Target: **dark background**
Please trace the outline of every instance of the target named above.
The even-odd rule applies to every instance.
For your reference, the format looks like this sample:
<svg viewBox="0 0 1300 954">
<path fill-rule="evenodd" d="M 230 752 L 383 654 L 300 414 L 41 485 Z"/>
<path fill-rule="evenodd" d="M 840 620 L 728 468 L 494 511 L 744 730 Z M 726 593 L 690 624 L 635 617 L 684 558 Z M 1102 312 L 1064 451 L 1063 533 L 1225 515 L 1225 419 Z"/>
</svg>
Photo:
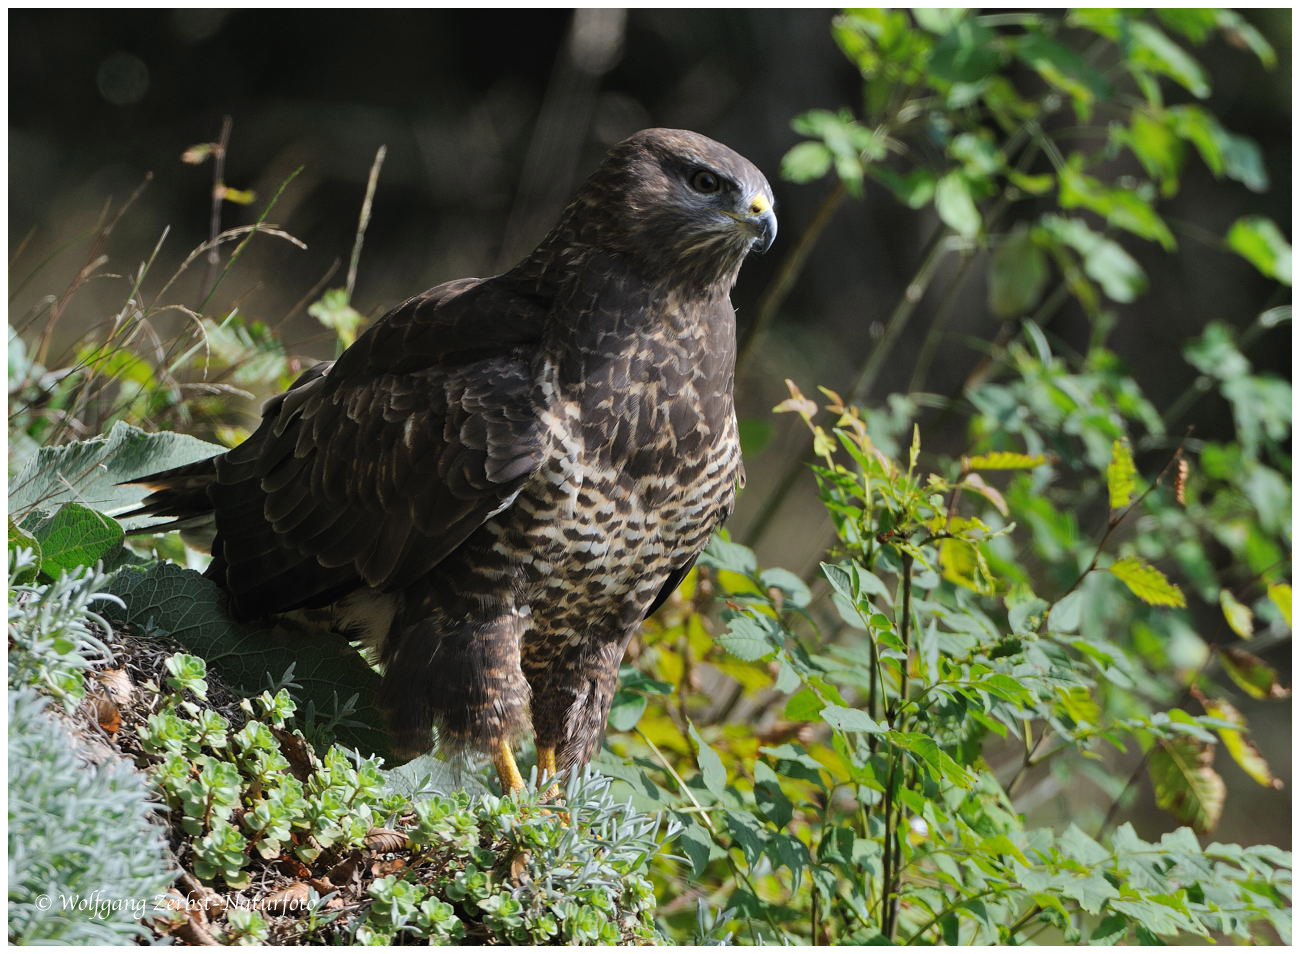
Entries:
<svg viewBox="0 0 1300 954">
<path fill-rule="evenodd" d="M 381 143 L 388 147 L 352 301 L 369 317 L 441 280 L 498 272 L 529 251 L 609 145 L 640 128 L 656 125 L 692 128 L 729 144 L 766 171 L 776 191 L 782 236 L 772 253 L 747 263 L 734 296 L 743 336 L 762 293 L 830 184 L 794 185 L 778 180 L 780 157 L 800 138 L 788 124 L 802 110 L 858 104 L 860 77 L 831 42 L 828 10 L 590 11 L 13 11 L 9 12 L 9 239 L 11 254 L 24 242 L 10 285 L 50 256 L 50 262 L 10 303 L 14 323 L 46 295 L 59 294 L 85 261 L 85 243 L 58 250 L 91 228 L 108 200 L 120 204 L 151 171 L 154 179 L 110 237 L 107 271 L 129 275 L 170 227 L 153 275 L 168 276 L 208 234 L 212 166 L 181 163 L 186 147 L 217 138 L 225 114 L 234 118 L 225 181 L 258 194 L 252 206 L 224 205 L 223 226 L 250 224 L 287 174 L 303 166 L 270 218 L 308 244 L 307 252 L 269 238 L 257 238 L 208 311 L 217 315 L 232 305 L 276 328 L 293 353 L 332 357 L 332 337 L 304 312 L 303 301 L 337 259 L 342 263 L 328 285 L 342 286 L 371 161 Z M 1245 12 L 1279 52 L 1275 70 L 1218 39 L 1195 51 L 1215 85 L 1208 106 L 1229 128 L 1259 140 L 1273 185 L 1262 195 L 1212 177 L 1195 157 L 1188 160 L 1180 196 L 1160 207 L 1180 240 L 1175 257 L 1128 235 L 1123 243 L 1147 268 L 1152 288 L 1133 305 L 1116 307 L 1118 323 L 1108 343 L 1129 363 L 1155 406 L 1166 407 L 1193 377 L 1180 346 L 1213 319 L 1245 328 L 1262 309 L 1288 301 L 1247 263 L 1211 244 L 1239 215 L 1262 212 L 1289 229 L 1291 201 L 1291 14 L 1285 10 Z M 789 376 L 803 387 L 849 388 L 938 224 L 932 212 L 915 213 L 878 186 L 839 210 L 757 354 L 738 376 L 740 417 L 768 420 Z M 754 517 L 803 445 L 803 432 L 782 418 L 770 443 L 747 457 L 749 484 L 730 527 L 738 538 L 757 544 L 761 561 L 806 573 L 820 554 L 830 527 L 810 493 L 791 493 L 760 539 L 753 540 Z M 970 270 L 923 390 L 950 393 L 981 358 L 961 336 L 991 341 L 999 327 L 986 305 L 982 265 Z M 64 345 L 122 305 L 126 280 L 98 279 L 80 291 L 59 329 Z M 872 403 L 906 388 L 937 294 L 928 295 L 868 398 Z M 1248 354 L 1257 367 L 1290 377 L 1289 325 L 1262 338 Z M 1188 417 L 1206 439 L 1230 433 L 1227 405 L 1209 396 Z M 1220 838 L 1289 843 L 1289 834 L 1252 832 L 1251 802 L 1236 801 L 1244 816 L 1225 819 Z M 1067 306 L 1048 327 L 1056 347 L 1082 348 L 1088 323 Z M 957 423 L 922 425 L 929 447 L 957 450 L 963 437 Z M 1289 778 L 1288 733 L 1260 739 L 1275 768 Z M 195 268 L 170 297 L 197 306 L 203 269 Z M 1276 821 L 1287 794 L 1242 790 Z"/>
</svg>

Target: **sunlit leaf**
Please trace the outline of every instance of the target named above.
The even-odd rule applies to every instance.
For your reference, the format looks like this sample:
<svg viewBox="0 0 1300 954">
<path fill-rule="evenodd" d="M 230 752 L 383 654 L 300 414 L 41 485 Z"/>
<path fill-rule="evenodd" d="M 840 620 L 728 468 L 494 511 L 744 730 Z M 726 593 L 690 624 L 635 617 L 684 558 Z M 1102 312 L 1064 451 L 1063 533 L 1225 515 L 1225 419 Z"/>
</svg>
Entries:
<svg viewBox="0 0 1300 954">
<path fill-rule="evenodd" d="M 1082 172 L 1082 157 L 1076 154 L 1059 174 L 1059 198 L 1062 208 L 1086 208 L 1100 215 L 1112 224 L 1144 238 L 1159 242 L 1166 250 L 1173 250 L 1177 244 L 1171 231 L 1149 202 L 1132 190 L 1113 188 Z"/>
<path fill-rule="evenodd" d="M 1282 614 L 1288 626 L 1292 626 L 1292 589 L 1290 584 L 1273 584 L 1268 586 L 1267 592 L 1270 599 Z"/>
<path fill-rule="evenodd" d="M 1148 757 L 1148 770 L 1153 784 L 1157 805 L 1202 834 L 1212 830 L 1220 820 L 1226 797 L 1226 784 L 1213 768 L 1214 744 L 1179 737 L 1171 739 L 1158 739 Z"/>
<path fill-rule="evenodd" d="M 1152 605 L 1176 607 L 1186 607 L 1186 600 L 1181 590 L 1174 584 L 1158 569 L 1135 557 L 1126 557 L 1115 562 L 1109 568 L 1110 572 L 1122 581 L 1136 595 L 1145 602 Z"/>
<path fill-rule="evenodd" d="M 1290 287 L 1292 280 L 1292 252 L 1290 244 L 1274 222 L 1264 216 L 1249 216 L 1238 219 L 1230 228 L 1226 238 L 1227 245 L 1250 262 L 1263 274 Z"/>
<path fill-rule="evenodd" d="M 865 712 L 859 709 L 831 705 L 822 708 L 821 715 L 824 721 L 834 729 L 845 732 L 860 732 L 872 734 L 878 734 L 888 730 L 888 726 L 873 719 Z"/>
<path fill-rule="evenodd" d="M 1264 66 L 1271 68 L 1276 64 L 1276 54 L 1272 46 L 1255 27 L 1237 12 L 1230 9 L 1220 8 L 1215 11 L 1217 23 L 1229 41 L 1235 45 L 1244 47 L 1252 51 Z"/>
<path fill-rule="evenodd" d="M 119 546 L 124 538 L 123 528 L 114 520 L 75 502 L 64 505 L 52 516 L 36 524 L 31 532 L 40 545 L 42 574 L 56 578 L 62 572 L 85 566 L 92 566 L 114 548 Z"/>
<path fill-rule="evenodd" d="M 1031 469 L 1048 463 L 1048 458 L 1041 454 L 1027 454 L 1003 451 L 995 451 L 987 453 L 968 457 L 963 459 L 963 468 L 971 470 Z"/>
<path fill-rule="evenodd" d="M 1133 42 L 1131 57 L 1133 62 L 1169 77 L 1181 85 L 1198 98 L 1204 99 L 1209 96 L 1210 88 L 1208 80 L 1203 69 L 1195 59 L 1154 25 L 1140 20 L 1134 20 L 1129 23 L 1130 36 Z"/>
<path fill-rule="evenodd" d="M 1107 469 L 1107 483 L 1110 509 L 1113 511 L 1122 509 L 1128 506 L 1136 489 L 1137 472 L 1128 442 L 1123 439 L 1117 439 L 1113 442 L 1111 459 Z"/>
<path fill-rule="evenodd" d="M 806 141 L 793 146 L 781 160 L 781 176 L 790 181 L 801 183 L 821 178 L 831 169 L 833 156 L 824 143 L 812 141 Z"/>
<path fill-rule="evenodd" d="M 1253 741 L 1246 735 L 1247 727 L 1245 717 L 1233 706 L 1224 700 L 1208 698 L 1193 688 L 1193 693 L 1208 715 L 1235 724 L 1236 729 L 1216 728 L 1225 748 L 1241 768 L 1261 786 L 1282 789 L 1285 784 L 1274 775 L 1269 765 Z"/>
<path fill-rule="evenodd" d="M 1254 635 L 1254 618 L 1251 609 L 1236 599 L 1228 589 L 1220 589 L 1219 602 L 1225 618 L 1230 628 L 1241 638 L 1248 639 Z"/>
<path fill-rule="evenodd" d="M 970 187 L 963 175 L 958 172 L 950 172 L 938 181 L 935 192 L 935 208 L 943 222 L 961 236 L 971 238 L 979 233 L 981 225 L 981 217 L 970 191 Z"/>
</svg>

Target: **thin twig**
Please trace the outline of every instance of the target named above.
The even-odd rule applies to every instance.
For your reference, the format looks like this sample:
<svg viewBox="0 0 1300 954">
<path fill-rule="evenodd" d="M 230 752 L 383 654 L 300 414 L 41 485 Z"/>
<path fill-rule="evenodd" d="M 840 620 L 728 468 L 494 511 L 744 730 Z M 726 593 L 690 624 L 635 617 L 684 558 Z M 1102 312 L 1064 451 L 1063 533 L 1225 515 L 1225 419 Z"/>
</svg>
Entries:
<svg viewBox="0 0 1300 954">
<path fill-rule="evenodd" d="M 350 303 L 356 281 L 359 261 L 366 230 L 371 214 L 373 200 L 381 167 L 386 156 L 386 145 L 381 145 L 377 151 L 369 175 L 366 191 L 361 210 L 349 267 L 346 285 L 347 297 Z"/>
<path fill-rule="evenodd" d="M 232 116 L 226 115 L 223 119 L 221 132 L 213 151 L 213 182 L 209 226 L 209 240 L 210 246 L 207 257 L 207 265 L 199 296 L 201 301 L 206 301 L 217 274 L 216 270 L 220 263 L 220 254 L 215 240 L 221 231 L 221 211 L 225 196 L 224 167 L 232 126 Z"/>
</svg>

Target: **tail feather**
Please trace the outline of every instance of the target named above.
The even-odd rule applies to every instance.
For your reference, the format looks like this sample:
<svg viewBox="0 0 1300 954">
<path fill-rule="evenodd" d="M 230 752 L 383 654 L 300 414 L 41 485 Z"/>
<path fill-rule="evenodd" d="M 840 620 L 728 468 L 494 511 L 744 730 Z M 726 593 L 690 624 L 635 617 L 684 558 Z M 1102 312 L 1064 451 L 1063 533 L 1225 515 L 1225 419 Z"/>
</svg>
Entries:
<svg viewBox="0 0 1300 954">
<path fill-rule="evenodd" d="M 129 529 L 129 534 L 146 534 L 198 526 L 210 519 L 214 508 L 207 492 L 217 478 L 215 458 L 209 458 L 198 462 L 140 477 L 123 483 L 144 486 L 153 491 L 142 500 L 139 507 L 120 516 L 126 518 L 142 516 L 175 518 L 170 522 Z"/>
</svg>

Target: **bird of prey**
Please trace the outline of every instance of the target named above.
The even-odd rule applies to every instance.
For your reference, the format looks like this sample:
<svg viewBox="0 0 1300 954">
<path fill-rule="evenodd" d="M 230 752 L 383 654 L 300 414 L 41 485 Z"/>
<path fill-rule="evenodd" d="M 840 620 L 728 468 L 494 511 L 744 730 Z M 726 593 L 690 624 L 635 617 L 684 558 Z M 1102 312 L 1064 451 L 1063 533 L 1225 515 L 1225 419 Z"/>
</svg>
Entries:
<svg viewBox="0 0 1300 954">
<path fill-rule="evenodd" d="M 496 277 L 452 280 L 410 299 L 383 316 L 335 361 L 315 365 L 264 407 L 259 428 L 235 449 L 205 461 L 138 479 L 152 490 L 139 512 L 175 520 L 148 529 L 215 524 L 208 576 L 227 592 L 234 616 L 245 619 L 323 607 L 342 632 L 367 641 L 383 665 L 382 698 L 399 751 L 412 754 L 431 748 L 434 727 L 443 745 L 491 754 L 505 791 L 524 786 L 511 746 L 531 730 L 544 776 L 588 762 L 601 740 L 625 648 L 643 620 L 669 597 L 730 510 L 743 475 L 733 398 L 735 318 L 729 296 L 748 251 L 768 249 L 777 231 L 771 187 L 756 167 L 732 150 L 693 131 L 649 128 L 617 144 L 565 208 L 556 226 L 521 263 Z"/>
</svg>

